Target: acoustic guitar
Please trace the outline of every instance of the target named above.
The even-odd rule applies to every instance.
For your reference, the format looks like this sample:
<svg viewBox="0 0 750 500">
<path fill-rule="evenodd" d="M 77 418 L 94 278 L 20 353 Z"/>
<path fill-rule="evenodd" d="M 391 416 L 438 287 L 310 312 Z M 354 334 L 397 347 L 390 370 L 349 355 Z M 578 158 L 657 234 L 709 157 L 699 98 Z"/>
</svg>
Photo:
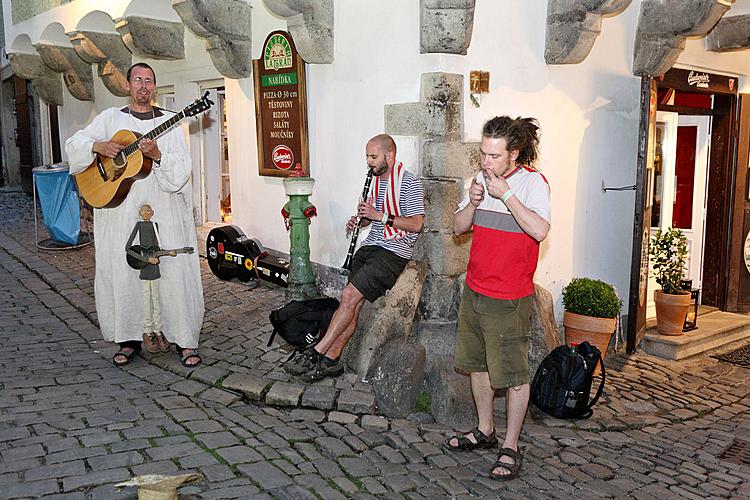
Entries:
<svg viewBox="0 0 750 500">
<path fill-rule="evenodd" d="M 114 158 L 107 158 L 97 154 L 93 162 L 83 171 L 74 175 L 79 192 L 86 202 L 96 208 L 112 208 L 120 205 L 127 195 L 132 185 L 136 180 L 145 178 L 150 174 L 153 161 L 139 150 L 139 142 L 141 138 L 155 139 L 168 131 L 178 124 L 182 119 L 197 115 L 209 109 L 214 103 L 208 99 L 208 91 L 203 96 L 166 121 L 144 135 L 128 130 L 119 130 L 110 140 L 124 146 L 123 150 Z"/>
<path fill-rule="evenodd" d="M 192 254 L 195 250 L 191 247 L 184 247 L 180 249 L 170 250 L 158 250 L 138 245 L 133 245 L 130 249 L 147 259 L 151 257 L 160 257 L 169 255 L 173 252 L 178 254 L 183 253 Z M 138 270 L 145 268 L 150 263 L 139 260 L 128 253 L 126 255 L 127 261 L 131 268 Z"/>
</svg>

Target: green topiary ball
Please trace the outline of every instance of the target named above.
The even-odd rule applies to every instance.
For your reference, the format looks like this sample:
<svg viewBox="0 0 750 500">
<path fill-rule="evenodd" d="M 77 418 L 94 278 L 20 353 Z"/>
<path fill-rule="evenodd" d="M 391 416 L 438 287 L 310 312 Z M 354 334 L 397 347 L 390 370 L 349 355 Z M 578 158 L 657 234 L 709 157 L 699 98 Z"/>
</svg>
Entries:
<svg viewBox="0 0 750 500">
<path fill-rule="evenodd" d="M 614 289 L 611 285 L 599 280 L 595 280 L 588 278 L 574 278 L 562 291 L 562 298 L 565 309 L 569 312 L 589 316 L 603 318 L 611 318 L 619 316 L 621 310 L 622 302 L 617 296 Z"/>
</svg>

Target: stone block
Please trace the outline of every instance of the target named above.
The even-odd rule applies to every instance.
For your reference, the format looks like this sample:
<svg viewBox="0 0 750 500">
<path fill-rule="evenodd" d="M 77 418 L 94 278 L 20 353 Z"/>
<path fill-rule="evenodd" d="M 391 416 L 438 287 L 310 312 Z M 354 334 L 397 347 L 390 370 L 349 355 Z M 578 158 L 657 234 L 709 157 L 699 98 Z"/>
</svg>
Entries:
<svg viewBox="0 0 750 500">
<path fill-rule="evenodd" d="M 435 137 L 439 136 L 446 139 L 461 140 L 462 130 L 462 103 L 454 102 L 445 102 L 433 100 L 425 102 L 397 104 L 387 104 L 384 111 L 385 116 L 386 132 L 395 135 Z"/>
<path fill-rule="evenodd" d="M 427 383 L 427 391 L 431 399 L 432 414 L 436 422 L 455 428 L 473 428 L 476 424 L 475 410 L 472 398 L 469 377 L 458 373 L 453 369 L 453 356 L 436 356 L 429 365 L 426 379 Z"/>
<path fill-rule="evenodd" d="M 340 412 L 346 412 L 356 414 L 362 414 L 373 413 L 375 405 L 375 399 L 373 394 L 349 390 L 343 390 L 338 397 L 337 408 Z"/>
<path fill-rule="evenodd" d="M 423 385 L 425 357 L 425 348 L 420 345 L 407 343 L 403 341 L 395 341 L 387 344 L 382 347 L 375 362 L 371 367 L 368 373 L 368 378 L 374 389 L 376 403 L 379 413 L 389 417 L 404 418 L 412 412 Z"/>
<path fill-rule="evenodd" d="M 388 293 L 371 304 L 366 302 L 362 309 L 359 320 L 357 330 L 349 344 L 344 351 L 343 358 L 344 362 L 360 376 L 364 376 L 368 371 L 373 360 L 373 355 L 386 343 L 391 340 L 408 338 L 411 333 L 418 303 L 420 299 L 425 273 L 425 266 L 418 262 L 411 261 L 406 267 L 394 286 Z"/>
<path fill-rule="evenodd" d="M 107 89 L 114 95 L 122 97 L 128 96 L 128 91 L 126 73 L 132 62 L 132 55 L 124 44 L 120 35 L 116 33 L 105 33 L 90 31 L 75 31 L 68 34 L 75 50 L 81 59 L 89 63 L 96 63 L 98 67 L 98 73 Z"/>
<path fill-rule="evenodd" d="M 466 143 L 454 141 L 426 140 L 421 147 L 422 174 L 426 177 L 434 177 L 459 178 L 463 180 L 469 179 L 479 171 L 481 165 L 479 155 L 479 142 Z M 459 193 L 459 199 L 464 193 Z"/>
<path fill-rule="evenodd" d="M 315 408 L 323 410 L 329 410 L 334 408 L 335 401 L 336 397 L 337 389 L 333 387 L 317 386 L 311 386 L 306 388 L 302 398 L 302 406 Z"/>
<path fill-rule="evenodd" d="M 252 7 L 250 3 L 242 0 L 173 0 L 172 6 L 187 27 L 197 36 L 205 39 L 205 47 L 211 58 L 213 64 L 220 73 L 229 78 L 245 78 L 251 76 L 252 66 L 252 42 L 251 38 L 252 18 Z"/>
<path fill-rule="evenodd" d="M 630 4 L 632 0 L 550 0 L 548 4 L 545 43 L 545 61 L 549 64 L 574 64 L 583 61 L 589 53 L 601 30 L 601 20 L 604 15 L 611 15 L 621 12 Z"/>
<path fill-rule="evenodd" d="M 94 101 L 94 92 L 93 75 L 90 64 L 82 60 L 72 47 L 66 47 L 45 43 L 39 43 L 34 46 L 45 64 L 54 71 L 63 74 L 63 80 L 71 94 L 77 99 L 83 101 Z"/>
<path fill-rule="evenodd" d="M 418 316 L 421 320 L 444 321 L 456 321 L 457 313 L 461 290 L 466 277 L 463 274 L 457 277 L 427 274 L 418 311 Z"/>
<path fill-rule="evenodd" d="M 363 429 L 368 430 L 373 430 L 379 432 L 383 431 L 387 431 L 389 425 L 388 420 L 381 416 L 371 415 L 364 415 L 362 418 L 361 425 Z"/>
<path fill-rule="evenodd" d="M 260 376 L 242 373 L 233 373 L 225 378 L 222 383 L 222 387 L 240 392 L 250 399 L 256 401 L 262 400 L 268 388 L 274 381 Z"/>
<path fill-rule="evenodd" d="M 471 40 L 473 30 L 474 10 L 475 0 L 422 0 L 420 10 L 420 53 L 448 53 L 465 55 Z"/>
<path fill-rule="evenodd" d="M 531 334 L 529 344 L 529 365 L 530 375 L 532 379 L 541 361 L 555 348 L 562 345 L 561 336 L 558 330 L 555 318 L 553 297 L 549 291 L 535 283 L 535 292 L 533 305 Z"/>
<path fill-rule="evenodd" d="M 425 263 L 430 270 L 432 274 L 446 276 L 458 276 L 466 271 L 471 243 L 471 233 L 466 233 L 456 237 L 452 232 L 444 231 L 423 231 L 415 245 L 413 258 Z"/>
<path fill-rule="evenodd" d="M 706 37 L 706 48 L 711 51 L 720 52 L 750 48 L 750 14 L 723 17 Z"/>
<path fill-rule="evenodd" d="M 645 76 L 659 76 L 666 72 L 677 60 L 684 48 L 686 37 L 703 37 L 711 30 L 730 7 L 729 3 L 717 0 L 697 0 L 689 2 L 665 2 L 661 0 L 643 0 L 641 4 L 635 40 L 635 47 L 633 59 L 633 74 Z"/>
<path fill-rule="evenodd" d="M 453 222 L 453 215 L 463 195 L 463 180 L 428 177 L 422 179 L 425 192 L 424 202 L 425 208 L 424 230 L 452 230 Z"/>
<path fill-rule="evenodd" d="M 426 321 L 422 321 L 418 324 L 416 332 L 416 340 L 425 347 L 426 351 L 427 363 L 431 363 L 431 359 L 436 356 L 452 356 L 455 344 L 456 330 L 456 321 L 449 321 L 430 320 Z"/>
<path fill-rule="evenodd" d="M 299 404 L 300 398 L 305 388 L 302 384 L 293 384 L 281 382 L 276 382 L 271 387 L 266 394 L 265 400 L 266 404 L 284 406 L 296 406 Z"/>
<path fill-rule="evenodd" d="M 318 64 L 332 63 L 334 59 L 334 0 L 263 0 L 266 7 L 276 15 L 287 18 L 287 27 L 293 38 L 298 52 L 307 63 Z"/>
<path fill-rule="evenodd" d="M 137 16 L 129 16 L 116 20 L 115 28 L 130 51 L 139 57 L 147 59 L 172 60 L 184 59 L 185 55 L 184 42 L 184 25 L 180 22 L 174 22 Z"/>
<path fill-rule="evenodd" d="M 462 103 L 464 90 L 463 85 L 463 74 L 440 72 L 431 72 L 429 73 L 423 73 L 420 80 L 420 100 L 424 102 L 432 100 L 445 103 L 449 102 Z"/>
</svg>

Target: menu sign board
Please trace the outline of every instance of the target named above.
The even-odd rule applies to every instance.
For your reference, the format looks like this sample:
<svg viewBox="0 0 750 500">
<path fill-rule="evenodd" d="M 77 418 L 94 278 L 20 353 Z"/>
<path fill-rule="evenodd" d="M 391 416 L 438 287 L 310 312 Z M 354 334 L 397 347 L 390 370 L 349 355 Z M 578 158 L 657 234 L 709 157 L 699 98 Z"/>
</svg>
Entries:
<svg viewBox="0 0 750 500">
<path fill-rule="evenodd" d="M 298 162 L 301 166 L 304 175 L 309 175 L 306 99 L 305 63 L 297 53 L 291 35 L 284 31 L 274 31 L 268 35 L 264 43 L 261 58 L 253 61 L 253 69 L 260 175 L 288 177 Z"/>
</svg>

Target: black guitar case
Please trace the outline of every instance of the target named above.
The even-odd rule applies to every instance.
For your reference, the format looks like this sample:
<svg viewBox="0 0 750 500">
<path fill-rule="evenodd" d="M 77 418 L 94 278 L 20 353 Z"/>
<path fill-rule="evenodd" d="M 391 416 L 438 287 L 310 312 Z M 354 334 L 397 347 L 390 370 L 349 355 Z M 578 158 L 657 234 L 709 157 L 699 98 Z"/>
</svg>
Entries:
<svg viewBox="0 0 750 500">
<path fill-rule="evenodd" d="M 210 269 L 219 278 L 223 280 L 229 280 L 236 278 L 243 282 L 259 278 L 276 284 L 283 287 L 287 286 L 289 271 L 289 262 L 269 254 L 258 240 L 248 238 L 238 227 L 230 225 L 213 228 L 208 234 L 206 255 Z"/>
</svg>

